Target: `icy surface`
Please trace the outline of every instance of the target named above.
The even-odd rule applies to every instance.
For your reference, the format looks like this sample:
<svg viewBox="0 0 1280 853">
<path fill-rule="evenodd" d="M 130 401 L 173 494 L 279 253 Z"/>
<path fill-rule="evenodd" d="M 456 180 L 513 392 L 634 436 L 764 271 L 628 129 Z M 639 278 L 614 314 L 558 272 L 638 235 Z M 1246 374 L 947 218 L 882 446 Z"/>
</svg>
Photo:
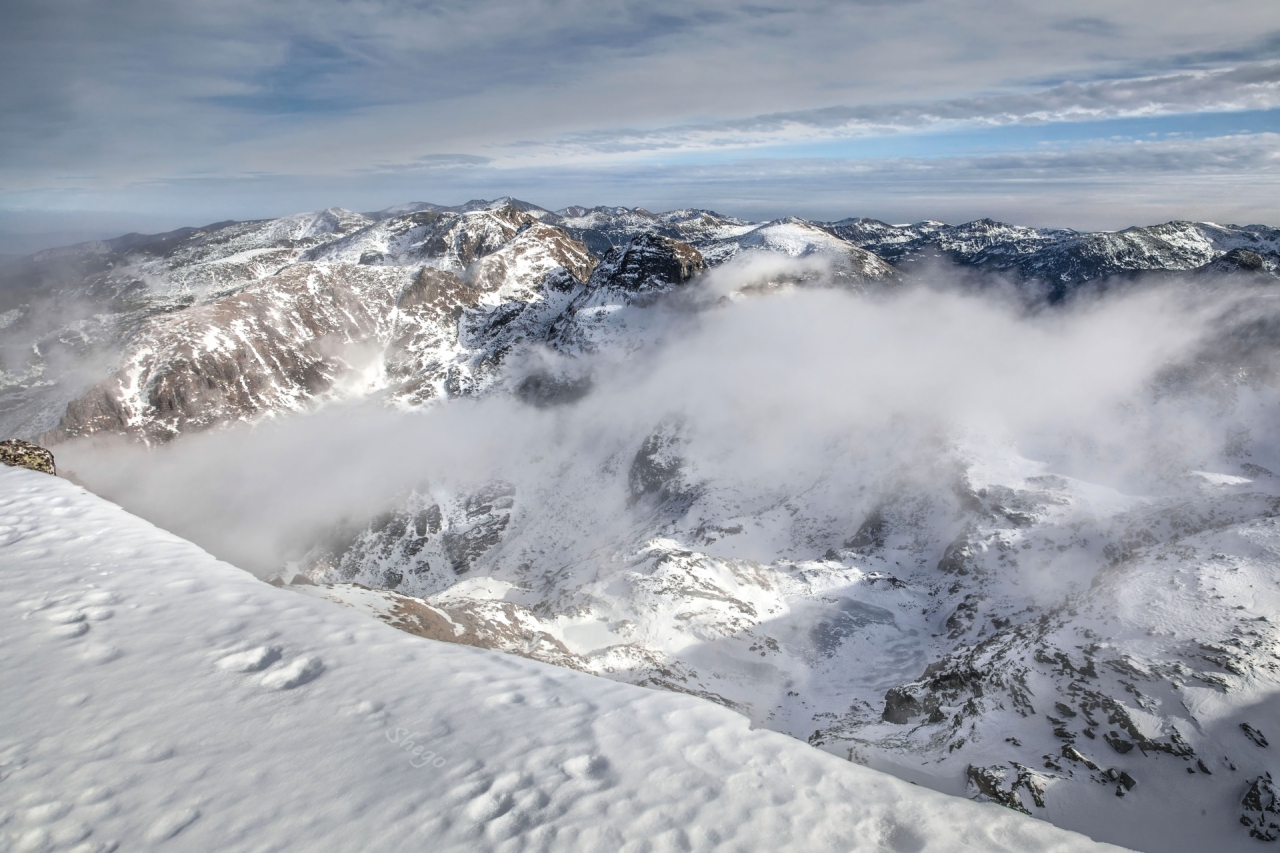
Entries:
<svg viewBox="0 0 1280 853">
<path fill-rule="evenodd" d="M 277 590 L 62 480 L 34 472 L 0 468 L 0 625 L 0 849 L 16 851 L 211 850 L 391 850 L 1076 851 L 1115 849 L 1001 808 L 950 798 L 829 756 L 779 734 L 750 729 L 745 718 L 700 700 L 621 685 L 520 659 L 407 636 L 350 610 Z"/>
</svg>

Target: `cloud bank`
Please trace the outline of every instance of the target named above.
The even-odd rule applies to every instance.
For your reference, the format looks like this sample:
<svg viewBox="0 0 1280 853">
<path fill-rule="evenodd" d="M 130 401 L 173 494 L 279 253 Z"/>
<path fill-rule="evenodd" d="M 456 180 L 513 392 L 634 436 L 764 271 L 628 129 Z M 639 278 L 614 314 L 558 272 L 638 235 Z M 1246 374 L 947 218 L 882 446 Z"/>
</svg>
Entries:
<svg viewBox="0 0 1280 853">
<path fill-rule="evenodd" d="M 466 494 L 495 479 L 514 484 L 518 500 L 534 500 L 547 518 L 573 519 L 574 534 L 607 549 L 626 539 L 637 518 L 628 505 L 627 469 L 644 441 L 655 430 L 676 430 L 687 483 L 741 500 L 776 502 L 822 488 L 825 502 L 809 511 L 856 521 L 893 481 L 906 477 L 954 477 L 962 460 L 956 449 L 998 445 L 1053 465 L 1055 473 L 1077 475 L 1137 494 L 1179 488 L 1188 471 L 1218 464 L 1225 437 L 1274 405 L 1275 389 L 1210 409 L 1194 390 L 1170 394 L 1162 375 L 1221 334 L 1218 319 L 1233 300 L 1205 299 L 1163 287 L 1031 315 L 1002 299 L 921 287 L 888 297 L 858 297 L 830 289 L 715 302 L 707 310 L 663 314 L 669 326 L 659 345 L 637 354 L 601 356 L 587 365 L 596 377 L 593 392 L 572 405 L 543 409 L 504 396 L 451 401 L 417 414 L 396 413 L 372 404 L 334 406 L 313 414 L 187 437 L 157 449 L 87 442 L 60 446 L 58 459 L 102 495 L 244 567 L 268 575 L 338 529 L 360 525 L 419 491 Z M 709 294 L 724 293 L 726 270 L 704 284 Z M 1167 393 L 1152 395 L 1159 380 Z"/>
</svg>

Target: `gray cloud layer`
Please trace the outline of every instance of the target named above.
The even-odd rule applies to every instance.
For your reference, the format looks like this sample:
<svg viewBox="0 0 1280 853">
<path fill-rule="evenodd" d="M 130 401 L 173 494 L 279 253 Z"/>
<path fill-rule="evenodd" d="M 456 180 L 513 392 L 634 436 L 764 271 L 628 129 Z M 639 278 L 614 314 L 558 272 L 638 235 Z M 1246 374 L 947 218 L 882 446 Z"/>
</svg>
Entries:
<svg viewBox="0 0 1280 853">
<path fill-rule="evenodd" d="M 1122 4 L 1093 0 L 915 0 L 911 2 L 807 0 L 775 6 L 714 0 L 353 0 L 118 0 L 10 0 L 0 30 L 0 208 L 130 209 L 200 218 L 263 215 L 373 196 L 379 176 L 422 179 L 368 206 L 444 192 L 465 197 L 563 185 L 589 158 L 613 176 L 596 171 L 568 201 L 640 202 L 644 187 L 624 184 L 639 153 L 658 158 L 676 151 L 776 144 L 879 132 L 1211 110 L 1276 108 L 1280 34 L 1272 0 L 1135 0 Z M 221 186 L 249 186 L 258 194 L 254 211 L 210 204 Z M 540 185 L 519 168 L 545 170 Z M 716 203 L 690 192 L 683 203 Z M 612 197 L 587 196 L 607 184 Z"/>
</svg>

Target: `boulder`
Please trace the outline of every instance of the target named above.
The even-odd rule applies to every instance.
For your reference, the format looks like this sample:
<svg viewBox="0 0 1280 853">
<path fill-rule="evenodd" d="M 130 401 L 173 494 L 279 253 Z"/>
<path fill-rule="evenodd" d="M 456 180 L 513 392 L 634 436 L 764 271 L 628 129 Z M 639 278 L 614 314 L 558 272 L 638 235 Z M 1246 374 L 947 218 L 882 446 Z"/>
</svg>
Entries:
<svg viewBox="0 0 1280 853">
<path fill-rule="evenodd" d="M 22 467 L 56 476 L 54 456 L 50 451 L 38 445 L 19 439 L 11 439 L 0 442 L 0 462 L 11 466 Z"/>
</svg>

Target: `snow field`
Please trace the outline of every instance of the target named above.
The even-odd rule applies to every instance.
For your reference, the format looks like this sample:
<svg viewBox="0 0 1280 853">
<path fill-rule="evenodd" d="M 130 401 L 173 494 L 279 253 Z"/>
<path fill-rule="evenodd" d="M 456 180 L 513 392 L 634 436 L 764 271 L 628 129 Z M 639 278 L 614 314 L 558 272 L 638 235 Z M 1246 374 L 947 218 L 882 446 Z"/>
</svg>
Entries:
<svg viewBox="0 0 1280 853">
<path fill-rule="evenodd" d="M 750 729 L 746 718 L 698 699 L 635 688 L 513 657 L 411 637 L 346 608 L 275 589 L 65 481 L 25 470 L 0 469 L 0 824 L 0 850 L 385 851 L 573 851 L 1078 851 L 1116 849 L 1000 808 L 941 795 L 846 762 L 779 734 Z"/>
</svg>

